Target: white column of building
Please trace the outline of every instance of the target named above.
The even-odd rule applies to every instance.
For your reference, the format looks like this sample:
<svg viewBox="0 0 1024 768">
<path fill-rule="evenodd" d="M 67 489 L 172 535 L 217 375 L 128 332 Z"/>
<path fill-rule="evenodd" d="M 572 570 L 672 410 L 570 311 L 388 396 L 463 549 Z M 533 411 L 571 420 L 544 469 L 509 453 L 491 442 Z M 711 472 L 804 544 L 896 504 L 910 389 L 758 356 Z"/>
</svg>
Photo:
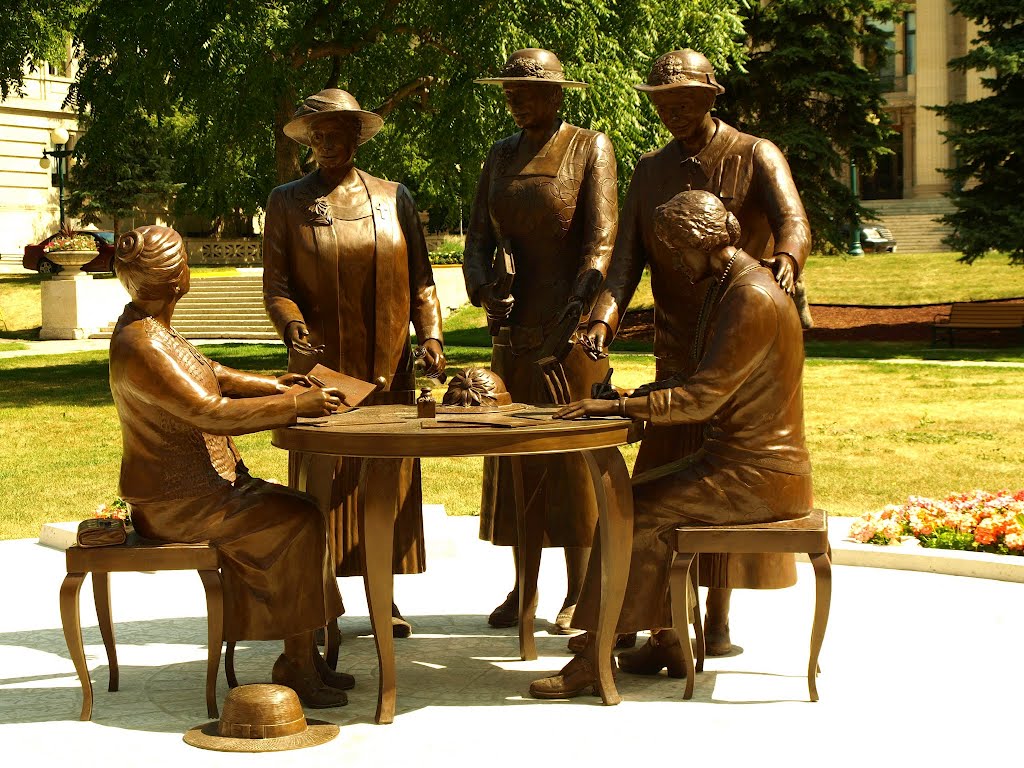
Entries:
<svg viewBox="0 0 1024 768">
<path fill-rule="evenodd" d="M 966 101 L 975 101 L 990 95 L 988 89 L 984 87 L 981 81 L 983 76 L 991 77 L 991 70 L 981 71 L 971 69 L 965 72 L 966 84 Z M 978 26 L 974 21 L 968 19 L 966 29 L 966 41 L 965 50 L 969 51 L 972 47 L 972 40 L 976 39 L 979 31 Z"/>
<path fill-rule="evenodd" d="M 949 73 L 947 67 L 949 56 L 947 19 L 951 13 L 949 0 L 917 0 L 917 48 L 915 124 L 916 130 L 916 149 L 914 159 L 914 197 L 936 197 L 949 188 L 948 182 L 939 169 L 952 165 L 951 152 L 940 132 L 947 129 L 947 121 L 926 107 L 945 105 L 949 100 Z"/>
</svg>

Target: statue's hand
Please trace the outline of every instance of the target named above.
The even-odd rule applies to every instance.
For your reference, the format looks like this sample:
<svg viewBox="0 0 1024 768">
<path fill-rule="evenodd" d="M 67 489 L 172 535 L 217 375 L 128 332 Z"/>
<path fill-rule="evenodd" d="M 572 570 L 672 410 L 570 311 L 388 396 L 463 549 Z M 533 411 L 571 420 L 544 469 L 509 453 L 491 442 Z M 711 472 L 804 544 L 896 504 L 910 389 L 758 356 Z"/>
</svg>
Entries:
<svg viewBox="0 0 1024 768">
<path fill-rule="evenodd" d="M 287 326 L 285 330 L 284 339 L 286 346 L 301 354 L 311 356 L 315 356 L 324 350 L 322 346 L 318 347 L 314 347 L 308 342 L 309 333 L 305 323 L 301 321 L 292 321 Z"/>
<path fill-rule="evenodd" d="M 493 284 L 486 284 L 480 288 L 479 296 L 481 304 L 487 315 L 488 319 L 495 320 L 506 320 L 510 315 L 515 304 L 515 300 L 513 296 L 503 297 L 495 297 L 493 289 Z"/>
<path fill-rule="evenodd" d="M 783 253 L 779 253 L 765 260 L 765 264 L 770 267 L 776 280 L 780 286 L 787 294 L 793 296 L 795 289 L 795 263 L 793 259 L 789 254 Z"/>
<path fill-rule="evenodd" d="M 342 394 L 337 388 L 326 388 L 322 389 L 313 387 L 295 397 L 297 416 L 310 417 L 326 416 L 338 410 L 342 403 Z"/>
<path fill-rule="evenodd" d="M 283 393 L 292 386 L 298 384 L 305 387 L 311 387 L 312 385 L 306 375 L 295 373 L 287 373 L 280 376 L 276 379 L 278 386 L 278 391 Z"/>
<path fill-rule="evenodd" d="M 424 352 L 423 364 L 425 369 L 423 375 L 430 378 L 438 378 L 445 370 L 446 364 L 446 360 L 441 342 L 439 340 L 430 338 L 426 340 L 422 345 Z"/>
<path fill-rule="evenodd" d="M 586 399 L 565 405 L 554 414 L 554 418 L 571 420 L 591 416 L 600 416 L 615 415 L 619 413 L 619 405 L 618 400 Z"/>
<path fill-rule="evenodd" d="M 608 342 L 608 338 L 611 334 L 611 330 L 609 326 L 602 321 L 596 321 L 591 323 L 587 332 L 581 340 L 585 351 L 589 357 L 594 360 L 601 359 L 608 356 L 607 350 Z"/>
</svg>

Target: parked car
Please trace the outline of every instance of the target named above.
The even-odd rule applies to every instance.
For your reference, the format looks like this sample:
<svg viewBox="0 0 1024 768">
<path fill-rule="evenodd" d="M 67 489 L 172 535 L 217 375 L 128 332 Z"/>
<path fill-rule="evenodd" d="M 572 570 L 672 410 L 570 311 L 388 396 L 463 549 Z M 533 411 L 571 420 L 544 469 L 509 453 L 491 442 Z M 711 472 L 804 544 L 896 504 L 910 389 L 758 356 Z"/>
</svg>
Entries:
<svg viewBox="0 0 1024 768">
<path fill-rule="evenodd" d="M 886 227 L 875 225 L 876 226 L 864 227 L 861 231 L 861 241 L 862 249 L 866 252 L 882 253 L 885 252 L 896 252 L 897 244 L 892 232 Z"/>
<path fill-rule="evenodd" d="M 82 230 L 75 233 L 90 236 L 95 240 L 99 252 L 98 256 L 83 266 L 82 270 L 86 272 L 114 272 L 113 267 L 115 248 L 115 234 L 111 231 L 87 230 Z M 23 267 L 30 270 L 34 270 L 44 274 L 53 274 L 61 272 L 63 268 L 46 257 L 45 247 L 61 233 L 57 232 L 36 245 L 27 245 L 24 250 Z"/>
</svg>

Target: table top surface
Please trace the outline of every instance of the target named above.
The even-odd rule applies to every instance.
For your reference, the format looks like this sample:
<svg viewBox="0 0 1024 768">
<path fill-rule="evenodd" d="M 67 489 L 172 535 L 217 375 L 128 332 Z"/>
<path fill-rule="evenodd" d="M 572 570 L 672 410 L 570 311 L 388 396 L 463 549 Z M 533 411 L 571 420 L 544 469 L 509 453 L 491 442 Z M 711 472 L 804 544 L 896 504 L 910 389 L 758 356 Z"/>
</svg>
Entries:
<svg viewBox="0 0 1024 768">
<path fill-rule="evenodd" d="M 493 413 L 480 413 L 469 409 L 463 414 L 448 408 L 437 416 L 439 420 L 418 418 L 415 406 L 383 405 L 356 408 L 345 413 L 317 419 L 300 419 L 296 425 L 272 430 L 272 444 L 281 449 L 346 456 L 377 457 L 424 457 L 490 455 L 518 455 L 588 450 L 618 446 L 640 440 L 642 423 L 621 417 L 601 417 L 570 421 L 551 418 L 557 407 L 523 405 Z M 500 416 L 501 420 L 517 424 L 513 427 L 485 424 L 489 416 Z M 458 417 L 460 424 L 443 425 L 444 419 Z"/>
</svg>

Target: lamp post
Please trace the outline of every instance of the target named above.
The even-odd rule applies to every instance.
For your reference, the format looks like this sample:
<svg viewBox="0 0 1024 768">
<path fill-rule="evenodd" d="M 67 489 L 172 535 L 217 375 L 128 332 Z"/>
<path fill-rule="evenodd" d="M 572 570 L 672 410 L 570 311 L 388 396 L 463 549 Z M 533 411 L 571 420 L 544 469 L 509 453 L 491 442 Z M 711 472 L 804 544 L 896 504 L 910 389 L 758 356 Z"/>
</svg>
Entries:
<svg viewBox="0 0 1024 768">
<path fill-rule="evenodd" d="M 459 232 L 460 238 L 463 237 L 463 216 L 461 188 L 461 165 L 457 162 L 454 167 L 459 175 L 458 195 L 459 207 Z"/>
<path fill-rule="evenodd" d="M 864 252 L 861 245 L 861 233 L 859 220 L 856 207 L 858 196 L 858 181 L 856 160 L 851 157 L 850 162 L 850 187 L 854 205 L 852 214 L 851 229 L 851 238 L 848 251 L 848 255 L 855 256 L 863 256 Z"/>
<path fill-rule="evenodd" d="M 54 150 L 43 150 L 43 156 L 40 161 L 40 167 L 47 170 L 51 165 L 50 158 L 55 158 L 59 189 L 59 205 L 60 227 L 62 232 L 65 228 L 65 185 L 66 159 L 74 154 L 74 150 L 65 148 L 70 138 L 69 132 L 64 127 L 57 127 L 50 132 L 50 139 L 55 148 Z"/>
</svg>

